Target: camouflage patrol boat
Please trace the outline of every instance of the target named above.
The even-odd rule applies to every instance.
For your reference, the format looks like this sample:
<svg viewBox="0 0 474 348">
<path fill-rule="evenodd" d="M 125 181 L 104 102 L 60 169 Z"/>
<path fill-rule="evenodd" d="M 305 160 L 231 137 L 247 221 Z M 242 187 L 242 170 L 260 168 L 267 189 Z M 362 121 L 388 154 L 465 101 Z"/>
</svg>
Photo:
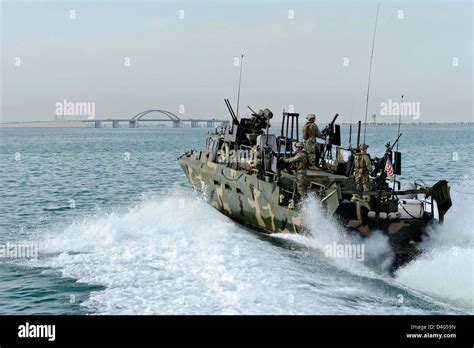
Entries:
<svg viewBox="0 0 474 348">
<path fill-rule="evenodd" d="M 293 155 L 293 145 L 299 141 L 298 113 L 283 112 L 283 121 L 279 136 L 269 132 L 272 115 L 268 108 L 257 113 L 250 108 L 253 116 L 238 120 L 227 98 L 226 103 L 233 121 L 226 127 L 207 136 L 204 149 L 188 151 L 179 157 L 179 162 L 189 181 L 196 190 L 201 193 L 212 206 L 236 221 L 266 233 L 305 233 L 305 227 L 302 223 L 300 207 L 301 200 L 295 187 L 295 173 L 282 159 Z M 335 123 L 337 115 L 322 132 L 326 140 L 321 146 L 319 166 L 307 169 L 308 192 L 318 197 L 329 214 L 333 214 L 348 231 L 366 237 L 379 230 L 387 236 L 396 256 L 395 267 L 411 259 L 418 252 L 416 247 L 428 225 L 442 222 L 451 204 L 448 182 L 442 179 L 430 188 L 417 180 L 406 189 L 400 190 L 400 182 L 395 179 L 391 183 L 387 178 L 386 163 L 392 161 L 395 175 L 401 175 L 401 153 L 393 150 L 393 145 L 387 144 L 383 157 L 373 159 L 375 169 L 371 191 L 357 192 L 354 176 L 354 159 L 357 149 L 340 147 L 340 126 Z M 357 133 L 357 146 L 360 138 L 360 121 Z"/>
</svg>

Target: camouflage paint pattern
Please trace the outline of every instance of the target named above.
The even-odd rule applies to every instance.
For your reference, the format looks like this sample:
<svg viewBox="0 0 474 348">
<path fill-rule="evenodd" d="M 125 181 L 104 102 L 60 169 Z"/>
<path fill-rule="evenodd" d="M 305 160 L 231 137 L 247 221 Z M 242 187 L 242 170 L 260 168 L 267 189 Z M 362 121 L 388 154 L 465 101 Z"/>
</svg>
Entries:
<svg viewBox="0 0 474 348">
<path fill-rule="evenodd" d="M 213 207 L 234 219 L 270 233 L 278 232 L 285 233 L 295 233 L 301 230 L 301 221 L 299 212 L 289 209 L 287 205 L 279 205 L 280 188 L 276 182 L 268 182 L 258 179 L 256 175 L 250 175 L 243 171 L 238 171 L 221 164 L 213 163 L 207 160 L 209 154 L 207 150 L 181 156 L 179 161 L 188 179 L 194 188 L 204 196 Z"/>
</svg>

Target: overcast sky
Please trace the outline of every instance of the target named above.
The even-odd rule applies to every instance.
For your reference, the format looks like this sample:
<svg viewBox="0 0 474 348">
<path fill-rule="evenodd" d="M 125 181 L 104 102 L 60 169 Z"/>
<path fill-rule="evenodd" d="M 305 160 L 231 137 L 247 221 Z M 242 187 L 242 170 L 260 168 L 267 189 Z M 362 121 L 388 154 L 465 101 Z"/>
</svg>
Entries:
<svg viewBox="0 0 474 348">
<path fill-rule="evenodd" d="M 179 107 L 183 104 L 186 117 L 228 118 L 223 98 L 230 98 L 235 106 L 240 67 L 234 66 L 234 57 L 244 55 L 240 113 L 245 115 L 248 105 L 255 109 L 269 107 L 280 118 L 281 111 L 293 104 L 295 112 L 317 114 L 320 122 L 327 122 L 336 112 L 341 115 L 339 122 L 345 122 L 354 121 L 364 118 L 367 83 L 377 1 L 330 1 L 322 2 L 244 1 L 238 2 L 96 1 L 32 1 L 26 2 L 2 1 L 1 25 L 2 35 L 1 70 L 1 122 L 13 121 L 54 120 L 56 103 L 66 100 L 74 102 L 95 102 L 96 118 L 128 118 L 146 109 L 166 109 L 179 115 Z M 403 93 L 406 101 L 420 103 L 420 121 L 472 121 L 473 78 L 472 57 L 473 6 L 471 1 L 381 1 L 373 64 L 369 113 L 380 113 L 380 104 L 389 100 L 398 101 Z M 379 116 L 378 121 L 396 121 L 394 116 Z M 126 66 L 128 56 L 131 65 Z"/>
</svg>

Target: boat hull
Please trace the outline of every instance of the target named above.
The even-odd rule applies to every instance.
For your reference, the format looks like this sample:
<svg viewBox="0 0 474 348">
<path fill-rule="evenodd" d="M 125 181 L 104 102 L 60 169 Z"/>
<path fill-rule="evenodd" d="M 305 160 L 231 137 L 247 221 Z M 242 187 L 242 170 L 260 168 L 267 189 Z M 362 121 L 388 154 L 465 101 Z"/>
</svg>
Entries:
<svg viewBox="0 0 474 348">
<path fill-rule="evenodd" d="M 266 233 L 305 233 L 301 220 L 301 213 L 296 209 L 290 209 L 287 204 L 280 205 L 280 196 L 282 188 L 275 182 L 268 182 L 242 170 L 236 170 L 221 164 L 207 161 L 209 153 L 204 150 L 180 156 L 179 162 L 190 183 L 205 199 L 208 203 L 221 212 L 234 220 L 259 231 Z M 348 230 L 366 237 L 375 231 L 381 231 L 387 236 L 395 254 L 407 260 L 412 256 L 417 254 L 416 244 L 421 241 L 423 233 L 432 220 L 422 219 L 416 219 L 392 221 L 353 221 L 348 222 L 340 218 L 342 224 L 346 226 Z"/>
</svg>

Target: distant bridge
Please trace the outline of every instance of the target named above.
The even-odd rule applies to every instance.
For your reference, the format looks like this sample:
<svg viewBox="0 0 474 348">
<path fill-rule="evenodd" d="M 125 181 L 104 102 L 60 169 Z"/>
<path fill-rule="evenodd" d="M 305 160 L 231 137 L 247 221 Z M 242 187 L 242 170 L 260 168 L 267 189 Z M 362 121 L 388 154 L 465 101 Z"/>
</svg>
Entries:
<svg viewBox="0 0 474 348">
<path fill-rule="evenodd" d="M 128 123 L 129 128 L 137 128 L 140 122 L 172 122 L 172 126 L 175 128 L 179 128 L 183 126 L 183 123 L 190 123 L 191 127 L 195 128 L 199 126 L 200 123 L 205 123 L 208 128 L 215 128 L 217 124 L 217 126 L 226 126 L 229 122 L 228 120 L 206 119 L 182 119 L 173 113 L 165 110 L 147 110 L 139 113 L 134 116 L 130 119 L 93 119 L 81 120 L 82 122 L 87 123 L 93 123 L 95 128 L 101 128 L 103 123 L 111 123 L 113 128 L 119 128 L 119 123 L 124 122 Z M 159 113 L 168 117 L 164 119 L 144 119 L 143 117 L 151 113 Z"/>
</svg>

